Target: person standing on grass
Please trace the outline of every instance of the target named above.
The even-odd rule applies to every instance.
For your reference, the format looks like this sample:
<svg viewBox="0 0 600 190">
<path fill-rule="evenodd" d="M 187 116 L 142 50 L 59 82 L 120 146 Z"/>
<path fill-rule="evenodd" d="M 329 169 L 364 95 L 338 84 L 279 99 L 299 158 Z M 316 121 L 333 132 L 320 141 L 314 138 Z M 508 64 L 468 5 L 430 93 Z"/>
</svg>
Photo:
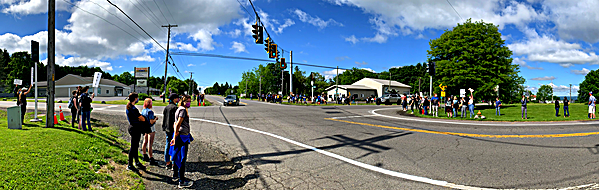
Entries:
<svg viewBox="0 0 600 190">
<path fill-rule="evenodd" d="M 145 126 L 147 126 L 145 117 L 141 115 L 139 111 L 135 106 L 138 101 L 138 95 L 136 92 L 132 92 L 128 97 L 129 102 L 126 107 L 126 113 L 129 124 L 128 132 L 131 137 L 131 144 L 128 156 L 128 163 L 127 170 L 136 171 L 139 169 L 145 170 L 145 166 L 142 165 L 139 160 L 138 155 L 139 142 L 141 137 L 141 132 Z M 135 165 L 133 164 L 135 160 Z"/>
<path fill-rule="evenodd" d="M 21 120 L 23 124 L 24 122 L 24 116 L 26 113 L 27 100 L 26 99 L 27 94 L 30 92 L 32 86 L 31 83 L 29 87 L 27 90 L 24 86 L 22 89 L 19 89 L 17 95 L 18 95 L 17 100 L 18 107 L 19 105 L 21 109 Z M 16 85 L 17 87 L 19 86 L 17 85 Z"/>
<path fill-rule="evenodd" d="M 177 120 L 174 126 L 174 131 L 173 138 L 170 143 L 171 149 L 170 153 L 172 157 L 174 164 L 173 166 L 174 170 L 173 177 L 173 181 L 179 181 L 178 187 L 181 188 L 191 187 L 194 182 L 185 180 L 185 164 L 187 159 L 187 155 L 189 148 L 189 144 L 194 140 L 190 132 L 189 116 L 188 109 L 191 104 L 191 100 L 188 95 L 184 95 L 175 114 Z"/>
<path fill-rule="evenodd" d="M 445 110 L 448 118 L 452 117 L 452 99 L 450 95 L 449 98 L 448 96 L 446 102 L 445 106 Z"/>
<path fill-rule="evenodd" d="M 75 128 L 75 124 L 78 120 L 77 113 L 78 113 L 78 109 L 77 104 L 78 104 L 77 99 L 77 90 L 73 90 L 75 91 L 72 91 L 72 96 L 69 101 L 69 104 L 72 118 L 71 121 L 72 127 Z"/>
<path fill-rule="evenodd" d="M 560 104 L 558 99 L 556 99 L 555 102 L 555 113 L 556 111 L 555 116 L 555 117 L 559 117 Z"/>
<path fill-rule="evenodd" d="M 460 103 L 461 111 L 461 118 L 466 118 L 467 116 L 467 103 L 464 98 L 465 97 L 461 97 Z"/>
<path fill-rule="evenodd" d="M 429 101 L 427 96 L 424 96 L 423 108 L 424 110 L 424 115 L 428 115 L 428 109 L 430 105 L 430 101 Z"/>
<path fill-rule="evenodd" d="M 170 152 L 170 143 L 173 138 L 174 128 L 174 124 L 176 119 L 175 114 L 177 110 L 177 104 L 179 103 L 180 99 L 178 95 L 174 93 L 172 93 L 169 97 L 169 104 L 164 108 L 163 113 L 163 118 L 162 127 L 166 134 L 166 142 L 165 147 L 164 158 L 166 165 L 165 167 L 168 169 L 172 169 L 173 166 L 171 162 Z"/>
<path fill-rule="evenodd" d="M 496 111 L 496 115 L 500 116 L 501 115 L 500 111 L 500 107 L 502 103 L 501 102 L 499 99 L 499 97 L 497 97 L 496 100 L 495 105 Z"/>
<path fill-rule="evenodd" d="M 563 100 L 564 106 L 563 105 L 564 112 L 563 117 L 566 118 L 566 117 L 570 117 L 568 106 L 569 106 L 569 102 L 567 98 L 565 96 Z"/>
<path fill-rule="evenodd" d="M 589 93 L 590 97 L 589 95 L 588 108 L 589 116 L 587 116 L 591 119 L 595 119 L 596 117 L 595 113 L 596 109 L 595 105 L 596 99 L 593 95 L 593 93 L 591 90 Z"/>
<path fill-rule="evenodd" d="M 522 108 L 521 106 L 522 114 L 522 119 L 527 119 L 527 104 L 529 100 L 528 101 L 529 96 L 527 96 L 523 95 L 522 98 L 521 102 Z"/>
<path fill-rule="evenodd" d="M 455 96 L 454 95 L 453 102 L 453 117 L 456 118 L 459 107 L 459 102 L 457 97 Z"/>
<path fill-rule="evenodd" d="M 143 156 L 143 160 L 147 162 L 150 162 L 151 165 L 157 165 L 157 163 L 153 157 L 153 144 L 156 130 L 154 125 L 158 119 L 154 114 L 155 113 L 151 110 L 152 106 L 152 99 L 147 97 L 144 101 L 143 108 L 144 108 L 141 113 L 141 115 L 145 117 L 145 120 L 149 122 L 148 123 L 150 129 L 149 133 L 145 133 L 143 139 L 142 150 Z"/>
<path fill-rule="evenodd" d="M 471 94 L 469 98 L 468 105 L 469 110 L 470 114 L 470 118 L 473 118 L 475 116 L 474 109 L 474 99 L 473 92 L 471 89 Z"/>
<path fill-rule="evenodd" d="M 82 123 L 81 118 L 82 112 L 80 102 L 80 97 L 82 93 L 82 88 L 83 87 L 79 86 L 77 88 L 77 93 L 76 97 L 77 101 L 76 108 L 77 106 L 77 114 L 76 114 L 78 125 L 78 129 L 81 130 L 82 130 Z"/>
<path fill-rule="evenodd" d="M 91 118 L 90 112 L 91 114 L 91 103 L 95 95 L 94 94 L 90 97 L 88 93 L 89 86 L 85 86 L 82 90 L 83 93 L 81 94 L 80 99 L 78 102 L 80 104 L 82 116 L 81 120 L 82 126 L 83 131 L 93 131 L 91 127 L 90 116 Z M 88 128 L 86 128 L 86 122 L 87 120 L 87 124 Z"/>
<path fill-rule="evenodd" d="M 432 116 L 437 117 L 438 117 L 438 113 L 439 101 L 440 101 L 438 97 L 437 96 L 437 92 L 436 94 L 435 92 L 434 97 L 431 98 L 432 106 Z"/>
</svg>

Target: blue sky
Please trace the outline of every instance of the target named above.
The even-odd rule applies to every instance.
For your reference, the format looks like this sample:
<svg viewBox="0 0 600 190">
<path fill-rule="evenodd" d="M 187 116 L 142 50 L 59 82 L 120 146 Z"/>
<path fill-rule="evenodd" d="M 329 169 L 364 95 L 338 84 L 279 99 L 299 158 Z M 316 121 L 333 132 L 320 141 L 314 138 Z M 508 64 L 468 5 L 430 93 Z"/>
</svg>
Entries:
<svg viewBox="0 0 600 190">
<path fill-rule="evenodd" d="M 486 1 L 472 0 L 459 1 L 425 0 L 388 1 L 382 0 L 258 0 L 253 2 L 263 22 L 274 40 L 283 49 L 293 51 L 293 61 L 335 67 L 347 68 L 358 67 L 377 72 L 393 67 L 415 64 L 426 60 L 429 40 L 437 38 L 446 30 L 467 19 L 480 20 L 498 25 L 507 45 L 513 52 L 514 64 L 519 64 L 522 76 L 527 79 L 526 87 L 535 92 L 541 84 L 552 84 L 557 95 L 568 95 L 568 84 L 574 84 L 575 92 L 587 72 L 598 68 L 599 4 L 597 0 L 568 1 L 548 0 L 529 0 L 525 1 L 499 0 Z M 249 27 L 255 20 L 253 11 L 247 0 L 204 0 L 190 1 L 160 0 L 112 0 L 162 45 L 166 47 L 167 30 L 159 25 L 176 24 L 180 26 L 172 29 L 171 52 L 193 52 L 268 59 L 263 45 L 254 44 Z M 57 0 L 56 28 L 57 32 L 57 64 L 75 66 L 81 65 L 98 66 L 113 74 L 132 71 L 134 67 L 151 67 L 152 76 L 164 75 L 164 51 L 116 9 L 103 0 Z M 0 0 L 0 48 L 13 52 L 29 50 L 29 40 L 40 41 L 43 63 L 46 59 L 47 29 L 47 0 Z M 168 75 L 190 77 L 189 72 L 194 72 L 194 78 L 202 86 L 227 82 L 237 84 L 241 77 L 241 73 L 257 66 L 262 62 L 204 57 L 172 56 L 180 73 L 169 66 Z M 329 77 L 335 75 L 335 70 L 300 66 L 301 71 L 319 72 Z"/>
</svg>

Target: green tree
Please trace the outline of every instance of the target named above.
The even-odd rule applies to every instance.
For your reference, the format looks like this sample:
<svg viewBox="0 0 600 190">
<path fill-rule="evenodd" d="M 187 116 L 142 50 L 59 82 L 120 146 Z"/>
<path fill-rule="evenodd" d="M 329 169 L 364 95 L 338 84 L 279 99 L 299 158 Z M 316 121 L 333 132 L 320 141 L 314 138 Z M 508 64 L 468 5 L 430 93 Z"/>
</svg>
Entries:
<svg viewBox="0 0 600 190">
<path fill-rule="evenodd" d="M 11 55 L 10 61 L 7 66 L 7 74 L 4 84 L 11 85 L 13 84 L 14 79 L 18 79 L 23 80 L 23 86 L 27 86 L 30 84 L 31 74 L 31 69 L 34 65 L 34 62 L 31 60 L 30 55 L 26 52 L 16 52 Z"/>
<path fill-rule="evenodd" d="M 182 94 L 186 91 L 188 91 L 188 84 L 185 83 L 185 82 L 178 79 L 172 79 L 174 80 L 170 80 L 167 85 L 167 88 L 172 90 L 173 93 Z"/>
<path fill-rule="evenodd" d="M 430 50 L 428 50 L 428 61 L 435 61 L 437 65 L 435 81 L 442 82 L 447 86 L 446 93 L 455 94 L 459 94 L 459 89 L 464 89 L 473 88 L 476 99 L 492 100 L 496 95 L 494 89 L 498 84 L 500 87 L 500 97 L 510 97 L 512 89 L 506 89 L 507 87 L 516 88 L 523 80 L 515 80 L 514 76 L 519 74 L 519 66 L 512 63 L 512 51 L 505 46 L 505 42 L 501 39 L 501 35 L 498 31 L 498 27 L 490 23 L 478 22 L 472 22 L 470 18 L 464 24 L 459 24 L 451 30 L 446 30 L 438 39 L 430 40 Z"/>
<path fill-rule="evenodd" d="M 584 103 L 588 103 L 589 99 L 589 92 L 593 92 L 595 97 L 599 97 L 598 92 L 599 94 L 599 87 L 598 89 L 599 79 L 599 70 L 597 69 L 598 70 L 593 70 L 588 73 L 585 77 L 584 81 L 582 81 L 579 85 L 578 95 L 576 103 L 577 102 Z"/>
<path fill-rule="evenodd" d="M 539 100 L 545 101 L 547 100 L 551 100 L 551 99 L 553 95 L 553 90 L 551 86 L 549 85 L 542 85 L 538 90 L 537 94 L 536 95 L 536 99 Z"/>
<path fill-rule="evenodd" d="M 132 76 L 130 72 L 124 72 L 120 75 L 116 75 L 112 78 L 116 81 L 122 83 L 126 85 L 130 85 L 135 83 L 133 75 Z"/>
</svg>

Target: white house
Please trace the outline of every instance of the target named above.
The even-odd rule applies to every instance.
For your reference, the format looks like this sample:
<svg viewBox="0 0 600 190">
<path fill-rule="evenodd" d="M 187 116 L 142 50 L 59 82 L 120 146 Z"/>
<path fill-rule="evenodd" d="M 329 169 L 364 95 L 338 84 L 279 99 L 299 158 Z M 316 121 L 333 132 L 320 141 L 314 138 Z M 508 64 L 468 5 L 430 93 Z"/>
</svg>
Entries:
<svg viewBox="0 0 600 190">
<path fill-rule="evenodd" d="M 351 85 L 337 85 L 337 93 L 341 96 L 347 96 L 358 95 L 358 99 L 364 99 L 372 95 L 376 97 L 386 94 L 391 90 L 395 90 L 399 94 L 409 94 L 410 92 L 411 86 L 406 85 L 396 81 L 368 78 L 364 78 L 356 82 Z M 332 98 L 335 97 L 336 91 L 336 84 L 327 88 L 328 97 Z"/>
<path fill-rule="evenodd" d="M 77 86 L 82 86 L 80 87 L 88 86 L 90 87 L 89 92 L 91 93 L 95 93 L 96 97 L 123 96 L 127 96 L 131 92 L 131 88 L 126 85 L 112 80 L 106 79 L 101 79 L 99 85 L 96 92 L 94 92 L 94 88 L 92 88 L 93 77 L 83 77 L 78 75 L 68 74 L 55 82 L 55 97 L 67 97 L 71 96 L 71 92 L 77 88 Z M 38 82 L 38 90 L 39 96 L 46 96 L 46 91 L 47 81 Z"/>
</svg>

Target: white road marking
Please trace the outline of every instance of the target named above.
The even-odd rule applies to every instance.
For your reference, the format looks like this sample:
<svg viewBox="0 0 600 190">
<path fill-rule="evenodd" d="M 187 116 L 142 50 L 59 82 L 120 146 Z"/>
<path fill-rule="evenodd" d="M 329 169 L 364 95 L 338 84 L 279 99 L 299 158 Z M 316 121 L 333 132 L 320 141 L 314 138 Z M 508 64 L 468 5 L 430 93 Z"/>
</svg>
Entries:
<svg viewBox="0 0 600 190">
<path fill-rule="evenodd" d="M 382 109 L 377 109 L 369 111 L 369 113 L 379 116 L 389 118 L 402 120 L 415 121 L 433 123 L 457 124 L 460 125 L 468 125 L 491 126 L 538 126 L 542 125 L 546 126 L 557 125 L 593 125 L 597 125 L 600 123 L 599 121 L 571 122 L 565 123 L 567 122 L 545 123 L 542 124 L 538 123 L 510 122 L 494 123 L 490 122 L 483 123 L 471 122 L 473 123 L 449 121 L 438 120 L 422 119 L 403 117 L 397 117 L 379 114 L 375 112 L 380 110 L 395 109 L 400 109 L 398 108 L 380 108 Z"/>
</svg>

